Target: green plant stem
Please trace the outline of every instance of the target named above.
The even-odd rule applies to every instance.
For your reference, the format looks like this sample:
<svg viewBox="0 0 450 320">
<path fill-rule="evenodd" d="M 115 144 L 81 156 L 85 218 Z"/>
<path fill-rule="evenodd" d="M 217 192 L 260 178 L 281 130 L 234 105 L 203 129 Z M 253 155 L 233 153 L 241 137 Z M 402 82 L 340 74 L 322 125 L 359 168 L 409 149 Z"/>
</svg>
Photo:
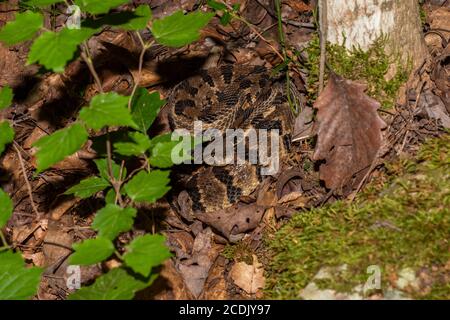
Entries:
<svg viewBox="0 0 450 320">
<path fill-rule="evenodd" d="M 114 252 L 117 257 L 122 261 L 123 261 L 123 257 L 119 252 L 118 250 L 114 250 L 116 251 Z"/>
<path fill-rule="evenodd" d="M 142 48 L 141 52 L 139 57 L 138 72 L 129 100 L 128 104 L 128 108 L 131 112 L 132 101 L 136 91 L 141 81 L 142 72 L 144 59 L 146 51 L 154 44 L 154 41 L 147 43 L 144 42 L 139 32 L 135 32 L 141 44 Z"/>
<path fill-rule="evenodd" d="M 9 249 L 9 246 L 3 233 L 1 229 L 0 232 L 0 239 L 2 242 L 2 246 L 0 247 L 0 251 L 3 250 Z"/>
<path fill-rule="evenodd" d="M 84 60 L 93 76 L 99 91 L 99 92 L 103 93 L 103 87 L 100 79 L 97 73 L 93 64 L 92 57 L 87 44 L 85 41 L 82 46 L 83 47 L 83 51 L 81 54 L 82 59 Z"/>
<path fill-rule="evenodd" d="M 275 3 L 277 15 L 278 29 L 280 41 L 282 48 L 283 53 L 284 61 L 288 61 L 288 57 L 286 47 L 286 43 L 282 24 L 281 9 L 281 7 L 280 0 L 275 0 Z M 289 72 L 290 72 L 289 63 L 287 64 L 286 79 L 286 86 L 288 102 L 292 110 L 296 111 L 296 107 L 292 101 L 291 94 L 291 90 L 290 86 L 291 82 Z"/>
<path fill-rule="evenodd" d="M 126 161 L 122 160 L 119 172 L 119 180 L 115 183 L 117 183 L 117 188 L 119 191 L 118 193 L 116 190 L 116 193 L 115 204 L 119 203 L 120 204 L 122 203 L 122 199 L 120 194 L 120 190 L 122 185 L 122 178 L 125 162 Z"/>
<path fill-rule="evenodd" d="M 122 199 L 120 195 L 120 190 L 122 182 L 120 181 L 121 179 L 120 175 L 119 177 L 119 181 L 116 180 L 113 173 L 112 166 L 112 152 L 111 141 L 109 133 L 108 129 L 107 135 L 106 146 L 107 156 L 108 174 L 110 182 L 116 194 L 116 203 L 118 202 L 121 207 L 123 207 L 123 203 Z"/>
</svg>

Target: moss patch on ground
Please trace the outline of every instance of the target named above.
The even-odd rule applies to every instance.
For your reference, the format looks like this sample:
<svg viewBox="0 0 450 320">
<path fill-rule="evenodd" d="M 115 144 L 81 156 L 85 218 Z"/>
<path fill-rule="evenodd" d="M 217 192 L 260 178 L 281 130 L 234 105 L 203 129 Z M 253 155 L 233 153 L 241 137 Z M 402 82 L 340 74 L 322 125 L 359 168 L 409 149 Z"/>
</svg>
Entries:
<svg viewBox="0 0 450 320">
<path fill-rule="evenodd" d="M 450 134 L 440 138 L 427 141 L 415 159 L 403 159 L 388 167 L 383 183 L 375 182 L 351 204 L 341 201 L 328 206 L 297 214 L 274 235 L 268 237 L 267 244 L 272 254 L 271 262 L 266 266 L 268 281 L 265 297 L 279 299 L 298 299 L 300 292 L 324 266 L 334 268 L 347 264 L 346 271 L 337 278 L 320 285 L 342 292 L 363 284 L 368 280 L 367 268 L 372 265 L 380 266 L 382 281 L 382 291 L 391 286 L 395 287 L 395 281 L 403 268 L 412 268 L 416 273 L 424 272 L 423 286 L 418 290 L 407 292 L 411 298 L 450 299 Z"/>
<path fill-rule="evenodd" d="M 403 67 L 399 57 L 385 53 L 385 46 L 388 40 L 384 37 L 380 37 L 366 52 L 358 48 L 354 48 L 348 51 L 343 45 L 327 44 L 327 62 L 334 72 L 348 79 L 361 82 L 367 84 L 367 94 L 381 103 L 384 108 L 391 108 L 394 104 L 400 87 L 407 81 L 410 69 L 410 67 Z M 319 38 L 316 34 L 310 42 L 306 50 L 308 58 L 305 65 L 308 70 L 308 93 L 311 101 L 315 101 L 318 93 L 320 56 L 320 43 Z M 393 65 L 395 70 L 393 75 L 388 76 Z"/>
</svg>

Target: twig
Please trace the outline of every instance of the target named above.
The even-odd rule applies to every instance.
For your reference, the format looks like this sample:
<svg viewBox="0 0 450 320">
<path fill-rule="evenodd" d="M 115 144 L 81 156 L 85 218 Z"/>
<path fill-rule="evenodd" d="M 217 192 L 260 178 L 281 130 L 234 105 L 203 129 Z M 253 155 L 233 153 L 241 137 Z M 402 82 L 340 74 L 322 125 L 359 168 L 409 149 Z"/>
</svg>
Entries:
<svg viewBox="0 0 450 320">
<path fill-rule="evenodd" d="M 34 201 L 33 195 L 32 192 L 32 188 L 28 180 L 28 179 L 23 159 L 20 151 L 17 146 L 18 145 L 16 141 L 13 141 L 13 146 L 18 156 L 20 165 L 22 170 L 23 178 L 24 178 L 32 208 L 36 215 L 36 219 L 40 219 L 41 215 L 38 210 Z"/>
<path fill-rule="evenodd" d="M 258 37 L 268 44 L 268 45 L 279 58 L 283 61 L 285 60 L 284 56 L 261 34 L 252 24 L 245 19 L 234 13 L 234 10 L 229 4 L 222 0 L 219 1 L 226 6 L 230 11 L 231 16 L 247 25 L 247 27 L 251 29 L 251 31 L 255 33 Z"/>
<path fill-rule="evenodd" d="M 327 13 L 327 4 L 326 0 L 319 0 L 319 26 L 320 48 L 320 52 L 321 50 L 320 56 L 319 79 L 319 95 L 323 91 L 324 87 L 324 80 L 326 61 L 326 54 L 327 32 L 327 27 L 326 23 Z"/>
<path fill-rule="evenodd" d="M 101 81 L 94 67 L 91 54 L 90 53 L 88 46 L 86 42 L 84 42 L 82 48 L 83 46 L 83 51 L 81 54 L 82 59 L 84 60 L 93 76 L 99 91 L 99 92 L 104 93 Z"/>
</svg>

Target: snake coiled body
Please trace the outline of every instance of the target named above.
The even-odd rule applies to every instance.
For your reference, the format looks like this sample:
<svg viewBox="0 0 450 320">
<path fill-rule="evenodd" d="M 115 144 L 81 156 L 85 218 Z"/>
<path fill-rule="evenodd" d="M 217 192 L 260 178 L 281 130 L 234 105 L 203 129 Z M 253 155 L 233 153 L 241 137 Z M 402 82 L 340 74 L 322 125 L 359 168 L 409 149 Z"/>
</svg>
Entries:
<svg viewBox="0 0 450 320">
<path fill-rule="evenodd" d="M 176 86 L 168 99 L 170 124 L 173 129 L 186 129 L 193 132 L 194 121 L 201 121 L 203 130 L 212 129 L 217 129 L 224 133 L 226 129 L 264 129 L 269 130 L 278 129 L 280 140 L 280 161 L 283 161 L 290 144 L 294 118 L 284 91 L 285 87 L 282 81 L 272 76 L 269 70 L 261 66 L 233 65 L 226 65 L 216 68 L 199 71 L 197 75 L 187 79 Z M 247 196 L 253 192 L 261 181 L 260 166 L 246 162 L 239 165 L 233 164 L 222 166 L 203 166 L 193 174 L 186 184 L 186 190 L 189 196 L 193 211 L 210 212 L 226 208 L 234 204 L 243 196 Z"/>
</svg>

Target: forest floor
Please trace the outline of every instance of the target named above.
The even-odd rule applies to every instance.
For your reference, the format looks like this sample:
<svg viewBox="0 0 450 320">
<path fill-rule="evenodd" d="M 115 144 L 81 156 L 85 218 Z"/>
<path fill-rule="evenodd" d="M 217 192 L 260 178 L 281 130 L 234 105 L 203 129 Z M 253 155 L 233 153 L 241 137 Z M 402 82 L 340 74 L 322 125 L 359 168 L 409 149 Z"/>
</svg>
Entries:
<svg viewBox="0 0 450 320">
<path fill-rule="evenodd" d="M 155 45 L 144 57 L 142 75 L 136 78 L 140 44 L 129 32 L 106 30 L 88 41 L 105 91 L 129 95 L 137 80 L 151 92 L 158 91 L 164 99 L 177 82 L 192 75 L 197 69 L 214 67 L 225 63 L 258 65 L 285 71 L 289 85 L 295 87 L 299 94 L 295 132 L 299 138 L 280 175 L 265 180 L 252 195 L 242 200 L 242 204 L 211 219 L 188 219 L 180 213 L 177 180 L 172 181 L 172 189 L 163 200 L 150 206 L 142 206 L 132 231 L 123 233 L 116 242 L 121 251 L 130 240 L 139 235 L 158 232 L 164 234 L 173 256 L 158 269 L 159 276 L 152 286 L 136 295 L 140 299 L 450 299 L 450 85 L 448 76 L 450 68 L 450 9 L 424 1 L 422 13 L 423 31 L 430 55 L 419 69 L 397 68 L 397 74 L 386 78 L 389 66 L 398 60 L 384 53 L 382 38 L 367 54 L 357 49 L 349 51 L 338 45 L 328 45 L 327 62 L 335 72 L 349 80 L 344 86 L 360 94 L 349 108 L 374 107 L 373 98 L 379 102 L 371 115 L 371 121 L 382 128 L 382 145 L 378 147 L 363 145 L 360 152 L 373 153 L 375 159 L 363 175 L 339 188 L 329 188 L 323 181 L 318 162 L 312 158 L 318 140 L 313 135 L 314 103 L 318 97 L 320 48 L 312 1 L 284 1 L 281 10 L 285 43 L 280 45 L 277 13 L 270 6 L 271 1 L 242 1 L 238 17 L 224 27 L 217 16 L 202 32 L 201 41 L 177 50 Z M 0 86 L 11 85 L 15 94 L 13 107 L 0 111 L 0 117 L 13 122 L 16 135 L 13 143 L 0 158 L 0 184 L 14 201 L 14 214 L 3 231 L 13 248 L 21 252 L 28 265 L 45 268 L 36 299 L 62 300 L 74 291 L 66 286 L 68 261 L 74 243 L 94 237 L 96 232 L 90 228 L 96 213 L 105 203 L 106 194 L 102 191 L 87 200 L 63 194 L 79 180 L 96 173 L 90 145 L 37 176 L 34 141 L 71 123 L 81 106 L 86 105 L 98 90 L 84 63 L 78 58 L 69 64 L 63 74 L 55 74 L 26 63 L 30 42 L 8 48 L 0 43 Z M 130 1 L 130 5 L 150 3 L 154 17 L 161 17 L 181 9 L 189 12 L 197 10 L 199 1 Z M 81 267 L 81 282 L 83 286 L 92 284 L 99 276 L 121 264 L 114 256 L 105 262 Z M 0 2 L 0 26 L 14 17 L 18 1 Z M 152 136 L 168 130 L 166 107 L 148 133 Z M 51 27 L 60 28 L 67 16 L 50 14 Z M 290 55 L 290 62 L 282 63 L 282 52 Z M 333 95 L 333 81 L 331 76 L 327 82 Z M 356 82 L 365 84 L 367 96 Z"/>
</svg>

